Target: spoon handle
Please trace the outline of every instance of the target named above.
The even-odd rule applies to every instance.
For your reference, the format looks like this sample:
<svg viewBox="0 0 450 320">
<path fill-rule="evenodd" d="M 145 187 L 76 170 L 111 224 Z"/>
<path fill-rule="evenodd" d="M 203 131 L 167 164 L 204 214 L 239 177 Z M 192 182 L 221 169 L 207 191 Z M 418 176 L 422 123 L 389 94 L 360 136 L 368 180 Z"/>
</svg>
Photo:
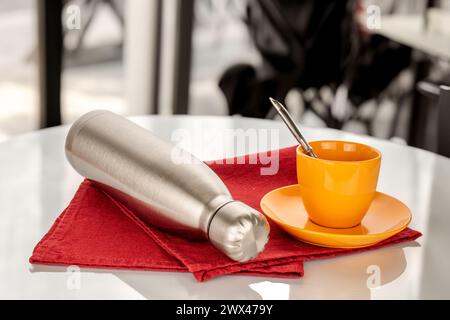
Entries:
<svg viewBox="0 0 450 320">
<path fill-rule="evenodd" d="M 278 101 L 272 98 L 269 98 L 271 102 L 288 128 L 299 143 L 302 147 L 305 153 L 310 156 L 317 158 L 317 157 L 313 151 L 312 147 L 308 144 L 306 140 L 301 133 L 299 129 L 290 115 L 286 108 Z"/>
</svg>

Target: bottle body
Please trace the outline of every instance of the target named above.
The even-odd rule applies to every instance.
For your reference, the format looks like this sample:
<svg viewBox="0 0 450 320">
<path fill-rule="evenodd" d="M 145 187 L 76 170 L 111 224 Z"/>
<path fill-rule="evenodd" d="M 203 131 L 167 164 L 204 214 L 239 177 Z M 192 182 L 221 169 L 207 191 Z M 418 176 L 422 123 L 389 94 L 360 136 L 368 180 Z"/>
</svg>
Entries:
<svg viewBox="0 0 450 320">
<path fill-rule="evenodd" d="M 244 218 L 251 222 L 252 228 L 255 222 L 259 239 L 258 244 L 252 243 L 247 246 L 257 246 L 253 250 L 260 251 L 267 240 L 268 226 L 267 222 L 261 214 L 242 203 L 238 202 L 237 217 L 230 221 L 229 205 L 234 202 L 229 191 L 221 180 L 208 166 L 185 151 L 164 141 L 130 121 L 111 112 L 105 111 L 94 111 L 84 115 L 73 124 L 66 139 L 66 155 L 68 160 L 78 173 L 94 182 L 98 186 L 123 203 L 146 223 L 187 236 L 208 238 L 220 250 L 235 260 L 240 260 L 244 257 L 254 256 L 256 254 L 244 254 L 238 259 L 231 257 L 228 251 L 238 249 L 228 248 L 227 239 L 221 219 L 232 227 Z M 214 218 L 218 221 L 213 225 L 221 226 L 219 230 L 210 230 L 211 223 Z M 181 159 L 185 161 L 174 161 L 174 155 Z M 244 232 L 253 232 L 251 229 Z"/>
</svg>

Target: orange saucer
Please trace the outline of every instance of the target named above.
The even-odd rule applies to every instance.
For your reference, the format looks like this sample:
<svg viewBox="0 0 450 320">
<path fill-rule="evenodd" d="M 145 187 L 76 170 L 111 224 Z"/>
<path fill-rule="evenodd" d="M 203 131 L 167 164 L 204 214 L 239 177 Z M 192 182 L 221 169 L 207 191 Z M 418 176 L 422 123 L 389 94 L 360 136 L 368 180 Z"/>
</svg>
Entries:
<svg viewBox="0 0 450 320">
<path fill-rule="evenodd" d="M 411 220 L 411 213 L 408 207 L 397 199 L 382 193 L 377 192 L 373 201 L 360 225 L 352 228 L 340 229 L 327 228 L 316 224 L 309 220 L 308 215 L 303 204 L 298 185 L 290 185 L 270 191 L 261 200 L 260 204 L 263 211 L 268 217 L 287 232 L 301 241 L 320 246 L 339 248 L 355 248 L 366 247 L 375 244 L 392 236 L 406 228 L 409 224 Z"/>
</svg>

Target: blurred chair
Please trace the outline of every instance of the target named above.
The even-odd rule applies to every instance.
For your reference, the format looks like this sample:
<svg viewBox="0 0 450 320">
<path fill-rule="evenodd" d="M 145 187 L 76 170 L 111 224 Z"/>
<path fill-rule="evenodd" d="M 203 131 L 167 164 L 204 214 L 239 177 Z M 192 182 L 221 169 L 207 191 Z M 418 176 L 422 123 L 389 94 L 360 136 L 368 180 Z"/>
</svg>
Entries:
<svg viewBox="0 0 450 320">
<path fill-rule="evenodd" d="M 78 1 L 64 0 L 64 5 L 67 6 L 73 3 L 80 7 L 81 17 L 81 28 L 75 32 L 69 30 L 65 30 L 63 36 L 65 40 L 64 61 L 64 66 L 67 67 L 91 64 L 120 60 L 122 57 L 123 41 L 123 37 L 125 25 L 124 20 L 123 6 L 119 3 L 123 1 L 113 0 L 84 0 Z M 114 43 L 88 48 L 84 45 L 86 37 L 91 28 L 93 22 L 99 14 L 100 6 L 108 7 L 118 23 L 123 36 L 119 39 L 118 43 Z M 74 43 L 69 46 L 70 42 Z M 68 39 L 72 41 L 67 41 Z"/>
<path fill-rule="evenodd" d="M 288 1 L 284 0 L 250 0 L 248 5 L 246 22 L 256 46 L 263 58 L 263 65 L 256 67 L 245 64 L 236 65 L 226 70 L 218 83 L 227 100 L 230 114 L 240 114 L 244 116 L 265 118 L 275 116 L 268 101 L 269 96 L 283 100 L 288 92 L 293 88 L 312 93 L 309 98 L 303 97 L 305 109 L 311 111 L 329 127 L 340 129 L 349 121 L 356 120 L 364 125 L 368 133 L 372 135 L 372 123 L 375 115 L 369 119 L 362 117 L 358 109 L 362 103 L 371 99 L 378 100 L 382 92 L 401 71 L 410 65 L 411 57 L 411 49 L 379 36 L 367 36 L 362 33 L 356 20 L 356 12 L 360 9 L 361 1 L 353 0 L 338 1 L 332 0 L 321 1 L 307 0 Z M 324 87 L 330 88 L 335 98 L 331 103 L 321 98 L 320 89 Z"/>
<path fill-rule="evenodd" d="M 438 141 L 437 145 L 438 149 L 438 153 L 448 157 L 450 157 L 450 86 L 440 86 L 440 95 L 438 105 Z"/>
<path fill-rule="evenodd" d="M 71 2 L 67 0 L 37 0 L 38 26 L 38 47 L 39 89 L 40 127 L 43 128 L 60 125 L 62 123 L 61 114 L 61 75 L 63 67 L 64 43 L 64 38 L 65 34 L 62 22 L 63 7 Z M 82 27 L 74 52 L 78 53 L 86 33 L 95 15 L 99 3 L 104 3 L 110 7 L 123 26 L 123 19 L 121 10 L 114 0 L 85 0 L 79 3 L 82 6 L 81 11 L 87 13 L 87 18 L 85 23 Z"/>
<path fill-rule="evenodd" d="M 428 121 L 428 125 L 436 129 L 436 135 L 435 148 L 437 153 L 450 158 L 450 86 L 444 85 L 438 85 L 434 83 L 426 81 L 422 81 L 417 84 L 418 91 L 431 100 L 434 108 L 436 108 L 434 117 Z"/>
<path fill-rule="evenodd" d="M 99 5 L 103 4 L 110 8 L 119 22 L 122 28 L 124 28 L 124 24 L 123 9 L 115 0 L 84 0 L 79 3 L 81 12 L 83 12 L 83 16 L 86 16 L 82 28 L 81 28 L 75 45 L 72 50 L 76 51 L 80 49 L 82 45 L 86 35 L 89 30 L 94 18 L 98 13 Z M 72 2 L 69 0 L 64 0 L 66 5 Z"/>
<path fill-rule="evenodd" d="M 250 0 L 247 5 L 246 23 L 257 50 L 262 54 L 263 64 L 257 67 L 244 64 L 233 66 L 224 73 L 219 82 L 219 86 L 227 99 L 230 114 L 238 113 L 244 116 L 265 118 L 271 108 L 268 99 L 269 95 L 282 101 L 289 90 L 293 88 L 305 89 L 310 88 L 320 88 L 326 84 L 335 88 L 341 83 L 354 51 L 354 44 L 356 30 L 353 16 L 355 0 L 344 0 L 340 1 L 330 0 L 317 1 L 311 0 L 292 1 L 280 0 Z"/>
</svg>

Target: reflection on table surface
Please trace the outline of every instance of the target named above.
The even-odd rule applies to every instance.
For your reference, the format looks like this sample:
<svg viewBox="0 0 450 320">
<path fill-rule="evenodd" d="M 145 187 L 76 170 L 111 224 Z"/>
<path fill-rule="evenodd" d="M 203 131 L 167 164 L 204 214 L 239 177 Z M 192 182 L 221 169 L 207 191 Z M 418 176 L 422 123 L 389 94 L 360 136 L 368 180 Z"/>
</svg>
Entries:
<svg viewBox="0 0 450 320">
<path fill-rule="evenodd" d="M 190 274 L 182 273 L 173 273 L 137 271 L 116 271 L 82 268 L 79 281 L 81 289 L 83 288 L 83 278 L 88 274 L 92 276 L 115 276 L 132 288 L 143 297 L 149 299 L 368 299 L 372 298 L 371 291 L 387 284 L 402 276 L 406 268 L 407 262 L 405 257 L 404 248 L 418 245 L 416 242 L 354 255 L 321 261 L 311 262 L 305 262 L 306 277 L 299 279 L 281 279 L 241 276 L 224 276 L 202 283 L 197 282 Z M 73 274 L 66 267 L 37 265 L 33 267 L 32 273 L 64 273 L 67 282 L 72 281 Z M 379 272 L 380 278 L 370 277 L 375 272 Z M 410 288 L 404 288 L 407 292 Z"/>
</svg>

